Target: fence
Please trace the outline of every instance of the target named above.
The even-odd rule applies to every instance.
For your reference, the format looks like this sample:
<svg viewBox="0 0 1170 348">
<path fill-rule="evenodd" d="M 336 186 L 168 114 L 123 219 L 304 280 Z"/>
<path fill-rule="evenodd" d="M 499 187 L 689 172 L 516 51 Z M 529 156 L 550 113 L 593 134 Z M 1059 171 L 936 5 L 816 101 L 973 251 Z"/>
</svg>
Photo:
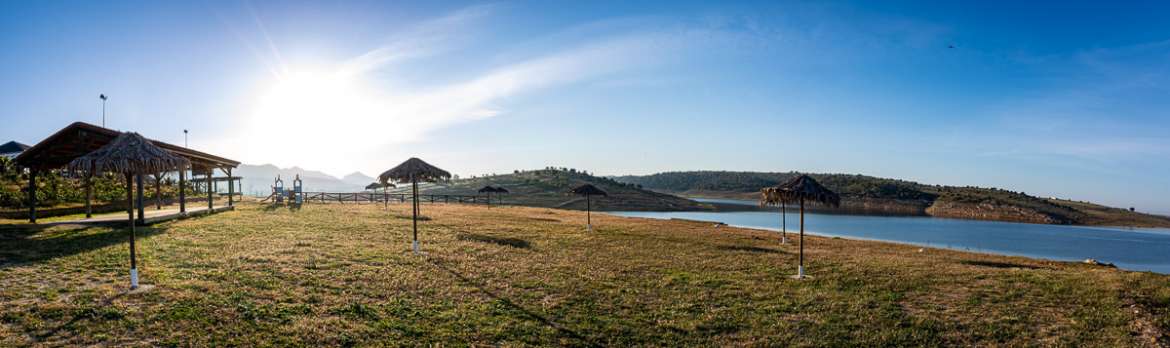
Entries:
<svg viewBox="0 0 1170 348">
<path fill-rule="evenodd" d="M 395 202 L 404 203 L 411 199 L 412 195 L 405 193 L 375 193 L 367 192 L 345 193 L 317 192 L 303 192 L 303 198 L 305 203 L 384 203 Z M 452 195 L 430 194 L 420 194 L 419 199 L 420 203 L 453 203 L 476 204 L 488 204 L 488 196 L 470 195 Z M 501 203 L 500 197 L 491 199 L 491 204 L 496 204 Z"/>
</svg>

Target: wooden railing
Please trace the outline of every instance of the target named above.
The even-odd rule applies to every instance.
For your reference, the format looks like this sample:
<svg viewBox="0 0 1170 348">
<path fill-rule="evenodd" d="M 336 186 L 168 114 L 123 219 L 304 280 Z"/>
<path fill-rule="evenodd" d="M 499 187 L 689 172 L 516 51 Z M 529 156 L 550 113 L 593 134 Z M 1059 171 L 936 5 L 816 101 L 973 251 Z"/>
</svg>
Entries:
<svg viewBox="0 0 1170 348">
<path fill-rule="evenodd" d="M 372 193 L 368 192 L 346 193 L 320 192 L 303 192 L 304 203 L 404 203 L 411 200 L 411 194 L 403 193 Z M 452 203 L 475 204 L 487 204 L 488 200 L 487 196 L 472 195 L 451 195 L 429 194 L 420 194 L 419 199 L 420 203 Z M 500 204 L 499 197 L 492 197 L 491 204 Z"/>
</svg>

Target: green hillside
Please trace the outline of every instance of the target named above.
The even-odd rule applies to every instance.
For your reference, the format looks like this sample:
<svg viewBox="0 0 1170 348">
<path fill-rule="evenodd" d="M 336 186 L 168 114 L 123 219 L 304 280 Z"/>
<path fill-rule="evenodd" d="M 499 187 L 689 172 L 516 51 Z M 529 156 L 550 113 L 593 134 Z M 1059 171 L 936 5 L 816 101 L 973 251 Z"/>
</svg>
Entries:
<svg viewBox="0 0 1170 348">
<path fill-rule="evenodd" d="M 608 193 L 609 197 L 592 197 L 593 210 L 626 211 L 638 210 L 669 211 L 694 210 L 711 210 L 711 206 L 673 195 L 641 189 L 635 184 L 622 183 L 609 178 L 593 176 L 587 173 L 573 169 L 559 168 L 547 168 L 538 170 L 516 171 L 510 174 L 495 175 L 460 179 L 456 179 L 446 183 L 422 186 L 421 191 L 425 194 L 444 194 L 475 195 L 480 188 L 487 185 L 503 187 L 511 192 L 501 196 L 506 204 L 583 210 L 587 207 L 584 197 L 568 194 L 570 188 L 586 183 L 595 185 Z"/>
<path fill-rule="evenodd" d="M 1113 208 L 1091 203 L 1031 196 L 1025 193 L 993 188 L 927 185 L 909 181 L 852 174 L 808 174 L 842 196 L 842 207 L 833 211 L 852 213 L 908 215 L 923 215 L 958 218 L 1056 224 L 1104 225 L 1154 227 L 1170 227 L 1170 218 L 1134 212 L 1125 209 Z M 690 171 L 686 172 L 669 172 L 643 176 L 627 176 L 613 177 L 616 181 L 628 183 L 663 192 L 695 197 L 757 199 L 760 188 L 775 185 L 800 174 L 794 172 L 778 173 L 759 172 Z"/>
</svg>

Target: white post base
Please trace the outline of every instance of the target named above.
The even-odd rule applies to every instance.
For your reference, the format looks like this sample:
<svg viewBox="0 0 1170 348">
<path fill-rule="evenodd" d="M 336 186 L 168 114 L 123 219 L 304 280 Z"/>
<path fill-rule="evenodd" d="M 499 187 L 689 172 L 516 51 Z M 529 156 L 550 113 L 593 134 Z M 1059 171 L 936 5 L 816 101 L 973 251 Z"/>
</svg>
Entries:
<svg viewBox="0 0 1170 348">
<path fill-rule="evenodd" d="M 786 236 L 782 235 L 782 239 L 781 243 L 783 244 L 787 244 L 787 241 Z"/>
<path fill-rule="evenodd" d="M 592 228 L 591 224 L 587 224 L 587 232 L 592 232 Z"/>
<path fill-rule="evenodd" d="M 137 289 L 139 284 L 138 277 L 138 272 L 136 268 L 132 268 L 130 271 L 131 281 L 131 290 Z"/>
<path fill-rule="evenodd" d="M 798 273 L 797 278 L 804 278 L 805 276 L 805 271 L 803 266 L 798 266 Z"/>
<path fill-rule="evenodd" d="M 413 251 L 415 254 L 419 254 L 419 242 L 416 240 L 414 240 L 413 243 Z"/>
</svg>

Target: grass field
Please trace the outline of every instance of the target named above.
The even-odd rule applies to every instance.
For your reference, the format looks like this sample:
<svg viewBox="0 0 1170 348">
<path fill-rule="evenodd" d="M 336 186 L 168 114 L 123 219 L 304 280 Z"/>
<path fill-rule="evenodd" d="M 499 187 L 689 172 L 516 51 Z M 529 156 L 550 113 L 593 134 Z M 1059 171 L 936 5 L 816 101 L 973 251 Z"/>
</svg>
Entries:
<svg viewBox="0 0 1170 348">
<path fill-rule="evenodd" d="M 146 228 L 137 245 L 144 288 L 128 294 L 126 231 L 100 227 L 0 225 L 0 346 L 46 345 L 239 346 L 559 345 L 580 346 L 678 345 L 1043 346 L 1166 346 L 1170 324 L 1170 276 L 1120 271 L 1103 267 L 929 249 L 885 243 L 806 237 L 811 279 L 795 280 L 796 244 L 780 245 L 776 234 L 693 222 L 634 219 L 594 214 L 595 232 L 584 231 L 584 212 L 537 208 L 424 205 L 420 236 L 425 256 L 411 255 L 409 206 L 308 205 L 298 210 L 242 203 L 236 211 L 165 223 Z"/>
</svg>

